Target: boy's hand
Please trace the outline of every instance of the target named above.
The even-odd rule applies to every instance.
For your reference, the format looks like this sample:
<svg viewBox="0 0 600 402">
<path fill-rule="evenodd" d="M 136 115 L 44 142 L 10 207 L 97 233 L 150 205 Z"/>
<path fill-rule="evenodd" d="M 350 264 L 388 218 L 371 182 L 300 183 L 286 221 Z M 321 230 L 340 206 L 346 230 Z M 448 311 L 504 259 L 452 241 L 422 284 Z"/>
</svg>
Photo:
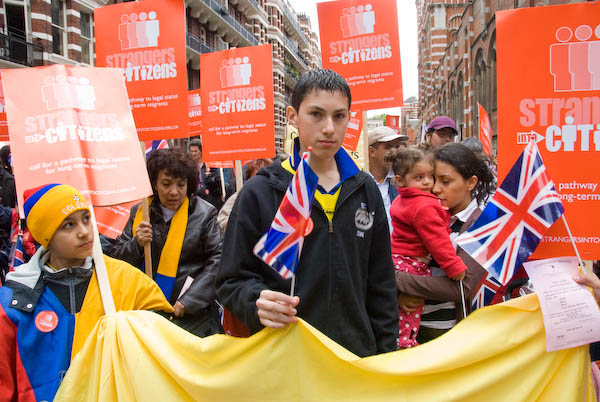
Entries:
<svg viewBox="0 0 600 402">
<path fill-rule="evenodd" d="M 424 299 L 412 296 L 404 293 L 400 293 L 397 298 L 398 302 L 399 308 L 406 313 L 411 313 L 417 310 L 417 309 L 424 301 Z"/>
<path fill-rule="evenodd" d="M 185 314 L 185 307 L 181 302 L 177 301 L 174 305 L 174 313 L 175 317 L 179 318 L 184 316 Z"/>
<path fill-rule="evenodd" d="M 262 290 L 256 302 L 258 309 L 258 317 L 263 326 L 273 328 L 282 328 L 291 323 L 297 322 L 297 311 L 294 307 L 298 305 L 300 299 L 296 296 L 292 297 L 280 292 L 268 290 Z"/>
<path fill-rule="evenodd" d="M 144 247 L 145 244 L 151 243 L 152 239 L 152 225 L 148 222 L 142 220 L 136 229 L 136 235 L 135 237 L 140 247 Z"/>
<path fill-rule="evenodd" d="M 460 281 L 460 280 L 464 279 L 465 275 L 466 275 L 466 271 L 464 271 L 450 278 L 456 281 Z"/>
</svg>

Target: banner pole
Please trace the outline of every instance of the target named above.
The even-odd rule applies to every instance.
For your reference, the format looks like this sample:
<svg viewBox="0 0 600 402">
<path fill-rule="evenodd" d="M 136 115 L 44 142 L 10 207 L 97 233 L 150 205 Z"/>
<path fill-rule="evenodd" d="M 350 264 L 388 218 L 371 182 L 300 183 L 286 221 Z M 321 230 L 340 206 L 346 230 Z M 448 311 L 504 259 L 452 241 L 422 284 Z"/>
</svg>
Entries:
<svg viewBox="0 0 600 402">
<path fill-rule="evenodd" d="M 145 271 L 146 275 L 153 279 L 152 265 L 151 244 L 147 242 L 144 246 L 144 251 Z M 150 213 L 148 199 L 146 196 L 141 201 L 142 215 L 143 213 L 142 220 L 150 223 Z M 146 146 L 144 141 L 140 141 L 140 144 L 142 151 L 143 156 L 145 160 L 145 152 Z"/>
<path fill-rule="evenodd" d="M 584 265 L 577 248 L 570 230 L 563 212 L 561 217 L 563 221 L 570 239 L 572 243 L 574 249 L 580 265 L 581 269 L 584 269 Z"/>
<path fill-rule="evenodd" d="M 462 308 L 463 312 L 463 318 L 466 318 L 467 316 L 466 306 L 465 301 L 464 292 L 463 281 L 461 280 L 460 279 L 459 283 L 461 295 Z"/>
<path fill-rule="evenodd" d="M 93 259 L 100 292 L 105 314 L 108 315 L 116 312 L 116 310 L 108 277 L 104 257 L 102 250 L 97 224 L 91 200 L 88 200 L 90 207 L 90 214 L 92 221 L 94 239 L 93 244 L 92 257 Z"/>
<path fill-rule="evenodd" d="M 236 185 L 236 191 L 240 191 L 243 185 L 242 166 L 241 160 L 235 160 L 235 165 Z"/>
<path fill-rule="evenodd" d="M 368 132 L 368 128 L 367 111 L 363 111 L 363 128 L 362 132 L 363 140 L 363 149 L 364 153 L 363 162 L 363 169 L 365 172 L 369 172 L 369 153 Z"/>
</svg>

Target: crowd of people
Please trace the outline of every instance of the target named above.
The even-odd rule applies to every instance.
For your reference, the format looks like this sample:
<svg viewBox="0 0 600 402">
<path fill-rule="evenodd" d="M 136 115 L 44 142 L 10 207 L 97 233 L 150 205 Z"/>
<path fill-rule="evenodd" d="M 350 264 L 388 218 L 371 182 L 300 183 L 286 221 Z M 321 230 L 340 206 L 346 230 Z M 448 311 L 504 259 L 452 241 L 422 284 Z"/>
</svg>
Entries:
<svg viewBox="0 0 600 402">
<path fill-rule="evenodd" d="M 442 115 L 430 121 L 423 145 L 408 145 L 408 138 L 385 126 L 372 129 L 368 135 L 370 173 L 362 171 L 342 147 L 349 118 L 352 92 L 344 79 L 332 70 L 311 70 L 299 79 L 286 112 L 288 122 L 299 131 L 289 158 L 253 160 L 244 166 L 245 186 L 236 190 L 233 169 L 224 169 L 223 177 L 202 161 L 202 141 L 190 141 L 187 152 L 176 148 L 153 151 L 146 163 L 154 195 L 149 197 L 150 217 L 145 220 L 140 204 L 133 207 L 122 234 L 102 243 L 116 310 L 146 309 L 155 311 L 200 338 L 221 332 L 245 337 L 266 327 L 282 328 L 302 318 L 343 347 L 361 357 L 413 347 L 442 335 L 470 313 L 471 297 L 486 271 L 452 241 L 474 223 L 496 186 L 493 161 L 485 157 L 476 139 L 467 139 L 464 144 L 456 143 L 457 129 L 453 119 Z M 38 400 L 52 400 L 62 376 L 103 312 L 91 254 L 93 241 L 89 207 L 78 190 L 63 184 L 49 184 L 25 193 L 25 221 L 32 238 L 26 264 L 7 272 L 0 290 L 0 357 L 0 399 L 11 400 L 27 394 Z M 311 149 L 310 166 L 319 179 L 312 210 L 310 232 L 306 235 L 296 273 L 294 293 L 290 294 L 291 284 L 252 252 L 259 239 L 268 231 L 305 150 Z M 0 227 L 10 241 L 14 203 L 14 181 L 3 159 L 0 177 L 0 200 L 6 210 L 0 210 Z M 600 291 L 600 279 L 587 273 L 575 279 Z M 145 276 L 144 247 L 151 246 L 152 278 Z M 41 348 L 53 348 L 51 357 L 35 352 Z M 12 179 L 13 193 L 5 189 Z"/>
</svg>

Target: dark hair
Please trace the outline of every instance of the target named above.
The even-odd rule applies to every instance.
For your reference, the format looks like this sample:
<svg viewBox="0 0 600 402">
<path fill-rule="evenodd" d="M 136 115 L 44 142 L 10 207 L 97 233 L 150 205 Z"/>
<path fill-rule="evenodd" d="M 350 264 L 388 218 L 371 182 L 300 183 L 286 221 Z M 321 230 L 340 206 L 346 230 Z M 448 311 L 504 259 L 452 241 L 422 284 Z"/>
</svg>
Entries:
<svg viewBox="0 0 600 402">
<path fill-rule="evenodd" d="M 472 196 L 477 199 L 478 203 L 480 204 L 486 201 L 495 189 L 495 182 L 494 177 L 484 160 L 464 145 L 456 143 L 448 143 L 436 150 L 434 154 L 434 162 L 439 161 L 449 164 L 466 180 L 470 179 L 472 176 L 476 176 L 478 181 L 472 192 Z"/>
<path fill-rule="evenodd" d="M 2 168 L 5 168 L 8 172 L 12 174 L 12 167 L 10 164 L 9 158 L 10 154 L 10 146 L 8 145 L 4 145 L 0 150 L 0 161 L 2 164 Z"/>
<path fill-rule="evenodd" d="M 198 175 L 198 166 L 189 155 L 178 148 L 169 148 L 167 149 L 160 149 L 153 152 L 147 160 L 147 168 L 154 194 L 156 195 L 156 182 L 160 171 L 164 170 L 166 174 L 176 178 L 187 179 L 187 193 L 188 197 L 194 195 L 197 189 L 199 180 Z"/>
<path fill-rule="evenodd" d="M 351 102 L 351 91 L 345 79 L 333 70 L 325 69 L 313 69 L 315 70 L 310 70 L 300 77 L 294 89 L 291 100 L 291 106 L 297 111 L 298 111 L 303 100 L 311 91 L 325 90 L 332 93 L 339 92 L 348 99 L 348 108 L 350 108 Z"/>
<path fill-rule="evenodd" d="M 392 169 L 395 175 L 403 177 L 419 162 L 423 160 L 427 160 L 431 161 L 431 153 L 421 147 L 411 146 L 410 147 L 402 148 L 392 151 L 385 156 L 385 162 L 392 162 Z"/>
<path fill-rule="evenodd" d="M 200 139 L 196 138 L 196 139 L 191 140 L 188 145 L 188 150 L 191 146 L 195 146 L 198 147 L 199 150 L 202 151 L 202 142 Z"/>
<path fill-rule="evenodd" d="M 266 167 L 273 163 L 273 160 L 268 158 L 264 158 L 262 159 L 255 159 L 248 162 L 246 166 L 245 175 L 245 179 L 246 181 L 253 177 L 261 167 Z"/>
</svg>

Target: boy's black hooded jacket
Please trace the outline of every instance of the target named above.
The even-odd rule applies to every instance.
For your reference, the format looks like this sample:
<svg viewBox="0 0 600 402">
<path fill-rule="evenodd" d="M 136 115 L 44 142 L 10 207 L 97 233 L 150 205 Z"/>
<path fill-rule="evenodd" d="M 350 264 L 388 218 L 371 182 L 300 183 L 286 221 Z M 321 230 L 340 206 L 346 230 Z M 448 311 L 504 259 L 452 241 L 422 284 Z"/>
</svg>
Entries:
<svg viewBox="0 0 600 402">
<path fill-rule="evenodd" d="M 361 357 L 396 350 L 398 330 L 398 304 L 386 214 L 378 188 L 372 178 L 363 171 L 343 181 L 332 222 L 328 220 L 319 203 L 314 200 L 311 215 L 315 228 L 305 238 L 297 271 L 295 295 L 299 296 L 298 315 L 330 338 Z M 267 168 L 263 168 L 240 191 L 230 216 L 224 241 L 221 262 L 216 284 L 218 297 L 230 311 L 255 333 L 261 329 L 255 302 L 263 289 L 270 289 L 290 294 L 291 279 L 285 279 L 253 254 L 253 248 L 262 235 L 267 232 L 293 176 L 277 162 Z"/>
</svg>

